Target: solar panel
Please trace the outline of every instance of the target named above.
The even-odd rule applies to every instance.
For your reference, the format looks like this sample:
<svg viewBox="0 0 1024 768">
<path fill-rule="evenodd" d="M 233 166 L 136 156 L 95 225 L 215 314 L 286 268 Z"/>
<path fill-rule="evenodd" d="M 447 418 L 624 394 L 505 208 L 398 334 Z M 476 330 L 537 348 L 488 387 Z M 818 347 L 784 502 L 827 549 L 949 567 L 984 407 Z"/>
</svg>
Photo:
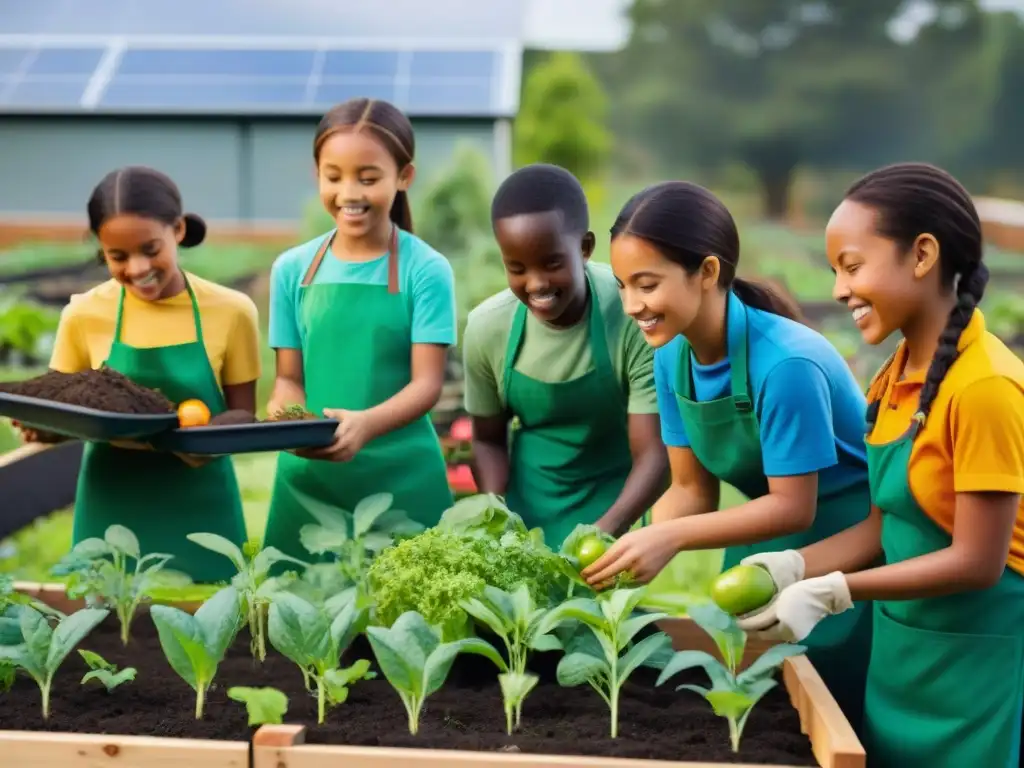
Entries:
<svg viewBox="0 0 1024 768">
<path fill-rule="evenodd" d="M 150 44 L 132 43 L 105 59 L 108 48 L 90 38 L 87 45 L 62 40 L 59 46 L 28 47 L 13 40 L 0 41 L 0 105 L 24 107 L 40 106 L 117 111 L 231 113 L 271 114 L 278 112 L 315 114 L 355 96 L 389 100 L 414 116 L 480 116 L 501 114 L 509 109 L 502 97 L 511 62 L 499 49 L 385 49 L 290 47 L 271 43 L 249 48 L 240 43 L 218 47 L 161 40 Z M 82 101 L 88 85 L 90 94 Z"/>
</svg>

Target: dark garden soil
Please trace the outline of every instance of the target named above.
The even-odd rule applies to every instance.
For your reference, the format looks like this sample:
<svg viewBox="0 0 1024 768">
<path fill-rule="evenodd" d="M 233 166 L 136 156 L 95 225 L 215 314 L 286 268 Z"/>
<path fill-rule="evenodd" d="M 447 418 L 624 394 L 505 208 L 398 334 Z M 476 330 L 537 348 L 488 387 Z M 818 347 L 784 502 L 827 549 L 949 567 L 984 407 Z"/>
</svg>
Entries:
<svg viewBox="0 0 1024 768">
<path fill-rule="evenodd" d="M 159 392 L 140 386 L 112 368 L 104 368 L 69 374 L 52 371 L 28 380 L 0 383 L 0 392 L 43 399 L 65 404 L 82 406 L 112 413 L 148 415 L 165 414 L 175 411 L 174 404 Z"/>
<path fill-rule="evenodd" d="M 262 666 L 252 661 L 244 632 L 219 668 L 215 688 L 209 692 L 204 720 L 194 720 L 195 693 L 168 667 L 151 621 L 145 614 L 134 621 L 129 648 L 121 646 L 116 625 L 109 620 L 79 645 L 121 666 L 137 667 L 137 679 L 108 693 L 99 683 L 78 684 L 87 669 L 77 652 L 70 654 L 53 684 L 50 720 L 42 721 L 39 692 L 31 680 L 20 676 L 11 692 L 0 695 L 0 719 L 3 729 L 181 737 L 248 741 L 252 734 L 243 705 L 227 698 L 228 686 L 276 686 L 290 697 L 285 722 L 307 725 L 306 742 L 314 743 L 628 757 L 633 758 L 816 766 L 807 737 L 801 734 L 799 720 L 781 683 L 760 701 L 746 726 L 739 756 L 730 751 L 727 722 L 713 714 L 708 704 L 694 693 L 673 691 L 682 682 L 707 683 L 698 676 L 680 675 L 661 688 L 654 688 L 655 673 L 640 669 L 622 689 L 619 739 L 608 738 L 609 714 L 606 705 L 590 687 L 560 688 L 552 677 L 558 655 L 546 654 L 534 664 L 543 679 L 525 701 L 521 730 L 508 737 L 494 665 L 480 657 L 459 657 L 444 687 L 426 701 L 417 737 L 409 734 L 406 713 L 396 693 L 383 677 L 354 684 L 347 702 L 328 712 L 325 726 L 316 726 L 316 702 L 303 688 L 301 673 L 291 662 L 271 650 Z M 374 656 L 361 636 L 346 655 L 346 661 Z"/>
</svg>

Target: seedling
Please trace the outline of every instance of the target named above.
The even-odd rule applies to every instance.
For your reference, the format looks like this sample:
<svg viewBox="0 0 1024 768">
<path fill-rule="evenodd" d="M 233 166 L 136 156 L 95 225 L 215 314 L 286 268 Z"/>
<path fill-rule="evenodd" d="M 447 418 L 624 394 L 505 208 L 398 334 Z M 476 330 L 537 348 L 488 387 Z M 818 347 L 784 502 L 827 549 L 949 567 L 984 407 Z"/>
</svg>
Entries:
<svg viewBox="0 0 1024 768">
<path fill-rule="evenodd" d="M 271 687 L 263 687 L 259 688 L 239 686 L 234 686 L 227 690 L 228 698 L 245 704 L 247 711 L 249 726 L 258 726 L 266 724 L 281 724 L 288 707 L 289 701 L 287 696 L 279 690 Z"/>
<path fill-rule="evenodd" d="M 391 545 L 396 537 L 416 534 L 424 530 L 424 526 L 408 517 L 405 512 L 392 508 L 393 493 L 378 493 L 362 499 L 351 513 L 309 497 L 304 497 L 304 507 L 319 522 L 305 525 L 300 529 L 300 542 L 311 555 L 328 555 L 336 563 L 311 567 L 313 571 L 330 571 L 341 576 L 332 584 L 329 580 L 323 587 L 332 593 L 349 586 L 355 586 L 365 594 L 365 576 L 371 560 L 382 550 Z"/>
<path fill-rule="evenodd" d="M 568 581 L 568 591 L 567 596 L 571 598 L 575 594 L 594 595 L 594 590 L 583 578 L 579 572 L 594 562 L 615 542 L 615 538 L 596 526 L 587 524 L 578 524 L 564 540 L 559 551 L 559 563 L 562 574 Z M 630 587 L 629 574 L 620 574 L 615 577 L 614 587 Z"/>
<path fill-rule="evenodd" d="M 339 668 L 341 655 L 359 632 L 365 618 L 366 608 L 357 607 L 355 600 L 329 601 L 322 609 L 293 594 L 283 592 L 274 596 L 269 611 L 269 638 L 273 647 L 301 668 L 308 689 L 310 681 L 315 684 L 318 710 L 318 723 L 324 723 L 327 705 L 335 706 L 347 700 L 349 686 L 358 680 L 372 678 L 367 660 L 360 660 L 344 670 Z"/>
<path fill-rule="evenodd" d="M 527 657 L 531 650 L 546 651 L 562 650 L 562 645 L 556 636 L 547 633 L 555 627 L 544 619 L 550 612 L 543 608 L 538 608 L 526 586 L 522 584 L 512 593 L 487 585 L 481 596 L 460 602 L 463 609 L 501 638 L 507 651 L 509 672 L 500 678 L 506 712 L 514 712 L 514 719 L 509 715 L 508 733 L 520 724 L 522 704 L 526 696 L 537 683 L 536 677 L 526 674 Z"/>
<path fill-rule="evenodd" d="M 716 715 L 727 718 L 732 752 L 738 752 L 743 730 L 753 708 L 762 697 L 778 684 L 772 677 L 785 658 L 802 654 L 807 650 L 804 646 L 789 644 L 776 645 L 757 658 L 747 669 L 736 674 L 743 657 L 746 637 L 729 614 L 712 604 L 691 607 L 689 612 L 692 619 L 714 639 L 725 663 L 702 651 L 687 650 L 676 653 L 663 669 L 656 685 L 661 685 L 679 672 L 697 667 L 703 668 L 712 682 L 711 688 L 688 684 L 678 685 L 677 690 L 691 690 L 703 696 L 712 707 Z"/>
<path fill-rule="evenodd" d="M 648 663 L 671 647 L 669 636 L 660 632 L 651 635 L 630 646 L 633 639 L 644 628 L 667 617 L 665 613 L 633 613 L 644 595 L 644 588 L 612 590 L 601 594 L 596 599 L 584 598 L 573 599 L 553 609 L 545 621 L 552 626 L 566 619 L 576 619 L 592 632 L 593 640 L 587 641 L 587 636 L 579 634 L 565 644 L 566 655 L 562 657 L 556 672 L 559 684 L 569 688 L 587 682 L 605 701 L 610 711 L 610 736 L 615 739 L 618 734 L 619 695 L 622 685 L 637 668 Z"/>
<path fill-rule="evenodd" d="M 218 666 L 242 626 L 242 596 L 235 587 L 225 587 L 203 604 L 193 615 L 172 606 L 154 605 L 150 610 L 164 654 L 174 671 L 196 691 L 195 717 L 200 720 L 203 716 L 206 693 L 216 675 Z"/>
<path fill-rule="evenodd" d="M 307 563 L 285 554 L 274 547 L 261 548 L 259 542 L 248 542 L 241 549 L 231 541 L 217 534 L 209 533 L 191 533 L 186 537 L 195 544 L 227 557 L 238 571 L 230 583 L 241 593 L 245 609 L 247 626 L 251 637 L 250 646 L 251 654 L 261 662 L 266 659 L 267 611 L 273 594 L 294 579 L 294 575 L 277 577 L 269 577 L 270 570 L 276 563 L 287 562 L 306 567 Z"/>
<path fill-rule="evenodd" d="M 148 599 L 148 591 L 157 584 L 166 585 L 173 580 L 190 581 L 187 576 L 163 570 L 167 563 L 174 557 L 170 554 L 152 553 L 142 556 L 138 539 L 128 528 L 117 524 L 107 527 L 103 538 L 90 538 L 80 541 L 51 571 L 58 576 L 68 576 L 67 593 L 70 598 L 85 597 L 88 605 L 103 604 L 113 607 L 121 627 L 121 640 L 126 646 L 130 637 L 130 627 L 139 606 Z"/>
<path fill-rule="evenodd" d="M 21 638 L 18 644 L 0 646 L 0 662 L 22 670 L 35 681 L 41 692 L 43 718 L 48 719 L 50 692 L 55 673 L 71 651 L 98 625 L 110 614 L 107 609 L 85 608 L 64 617 L 52 629 L 46 616 L 30 607 L 22 607 L 18 617 Z"/>
<path fill-rule="evenodd" d="M 135 680 L 137 670 L 132 666 L 119 671 L 116 665 L 107 661 L 100 655 L 90 651 L 79 649 L 78 652 L 91 670 L 82 677 L 81 684 L 85 685 L 92 680 L 98 680 L 110 693 L 121 684 Z"/>
<path fill-rule="evenodd" d="M 20 606 L 28 606 L 45 615 L 54 618 L 63 618 L 65 614 L 58 610 L 35 598 L 20 592 L 14 588 L 14 579 L 8 575 L 0 574 L 0 617 L 5 617 L 17 619 L 16 608 Z M 0 633 L 0 645 L 16 643 L 6 643 Z"/>
<path fill-rule="evenodd" d="M 367 635 L 381 670 L 400 697 L 407 712 L 410 733 L 415 735 L 418 731 L 421 710 L 426 699 L 442 687 L 458 653 L 474 653 L 491 659 L 503 673 L 508 671 L 507 665 L 495 648 L 485 641 L 474 637 L 442 643 L 440 631 L 428 624 L 421 614 L 410 611 L 402 614 L 390 628 L 368 627 Z"/>
</svg>

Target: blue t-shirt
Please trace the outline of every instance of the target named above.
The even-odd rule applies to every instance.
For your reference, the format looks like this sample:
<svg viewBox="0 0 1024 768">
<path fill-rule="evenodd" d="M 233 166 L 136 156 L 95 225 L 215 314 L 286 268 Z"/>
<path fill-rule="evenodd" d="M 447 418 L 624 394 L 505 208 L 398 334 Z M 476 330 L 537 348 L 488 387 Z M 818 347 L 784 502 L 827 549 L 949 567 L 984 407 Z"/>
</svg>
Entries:
<svg viewBox="0 0 1024 768">
<path fill-rule="evenodd" d="M 819 498 L 867 482 L 866 451 L 864 446 L 866 399 L 846 362 L 828 340 L 812 329 L 795 321 L 747 306 L 746 311 L 748 326 L 748 375 L 761 438 L 763 467 L 766 478 L 818 473 Z M 686 447 L 690 445 L 676 399 L 677 376 L 684 339 L 680 336 L 655 351 L 655 372 L 662 437 L 668 447 Z M 730 364 L 728 358 L 709 366 L 700 365 L 690 352 L 695 398 L 699 403 L 731 395 Z M 730 293 L 728 313 L 729 327 L 741 321 L 739 299 Z"/>
<path fill-rule="evenodd" d="M 455 345 L 457 336 L 457 315 L 453 270 L 447 259 L 413 234 L 399 230 L 399 289 L 409 302 L 412 343 Z M 321 244 L 331 232 L 282 253 L 274 262 L 271 272 L 270 295 L 269 342 L 272 348 L 303 349 L 304 334 L 300 316 L 301 283 Z M 355 283 L 386 286 L 388 277 L 387 252 L 374 260 L 355 262 L 341 260 L 328 251 L 313 279 L 313 284 Z"/>
</svg>

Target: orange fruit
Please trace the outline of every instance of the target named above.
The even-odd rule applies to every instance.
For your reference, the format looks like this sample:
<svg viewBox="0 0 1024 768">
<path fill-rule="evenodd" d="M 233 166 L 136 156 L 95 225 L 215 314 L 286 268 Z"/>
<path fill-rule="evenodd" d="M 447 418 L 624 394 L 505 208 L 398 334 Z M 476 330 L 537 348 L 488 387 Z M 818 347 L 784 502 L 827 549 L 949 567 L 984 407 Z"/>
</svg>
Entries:
<svg viewBox="0 0 1024 768">
<path fill-rule="evenodd" d="M 208 407 L 201 401 L 197 399 L 189 399 L 178 405 L 177 413 L 180 427 L 184 428 L 209 425 L 211 418 L 211 413 Z"/>
</svg>

